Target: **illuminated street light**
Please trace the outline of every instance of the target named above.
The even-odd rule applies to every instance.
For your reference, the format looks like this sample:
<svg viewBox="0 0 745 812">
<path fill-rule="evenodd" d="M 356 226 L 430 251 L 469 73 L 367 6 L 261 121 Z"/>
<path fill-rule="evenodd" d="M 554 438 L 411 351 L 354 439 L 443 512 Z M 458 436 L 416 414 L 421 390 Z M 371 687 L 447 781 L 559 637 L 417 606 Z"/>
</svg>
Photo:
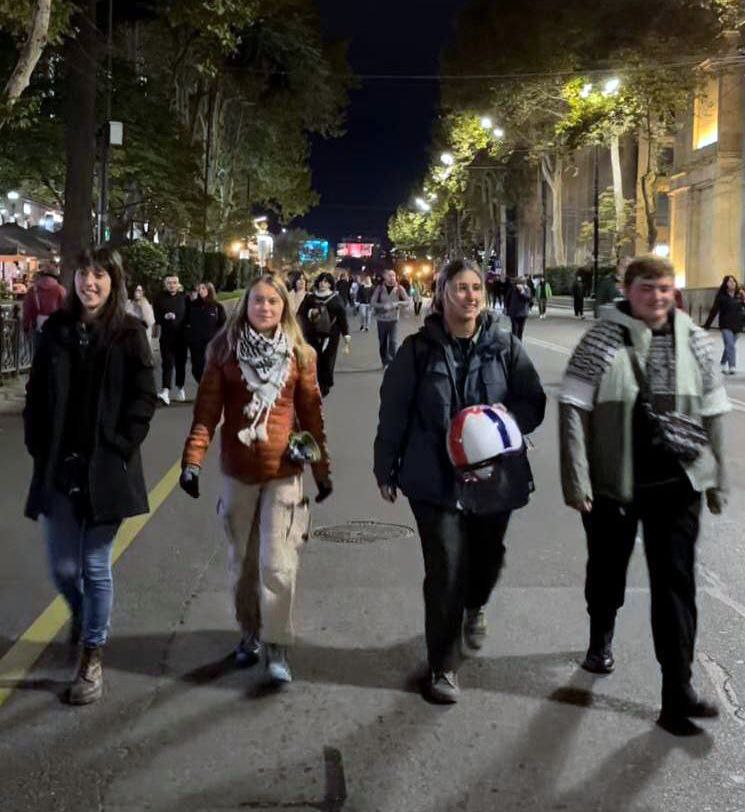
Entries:
<svg viewBox="0 0 745 812">
<path fill-rule="evenodd" d="M 585 83 L 580 91 L 580 97 L 584 99 L 588 98 L 592 91 L 593 85 L 590 83 Z"/>
<path fill-rule="evenodd" d="M 668 258 L 670 254 L 670 248 L 668 244 L 659 244 L 654 247 L 653 252 L 656 256 L 663 258 Z"/>
<path fill-rule="evenodd" d="M 446 166 L 452 166 L 455 161 L 454 156 L 448 152 L 444 152 L 440 158 L 441 162 Z"/>
<path fill-rule="evenodd" d="M 244 244 L 240 241 L 234 241 L 231 246 L 231 250 L 233 254 L 239 254 Z"/>
<path fill-rule="evenodd" d="M 7 193 L 7 198 L 14 201 L 19 199 L 20 195 L 17 191 L 11 191 Z"/>
<path fill-rule="evenodd" d="M 503 129 L 499 127 L 495 127 L 493 130 L 493 135 L 498 139 L 500 139 L 504 137 L 505 133 Z"/>
<path fill-rule="evenodd" d="M 483 128 L 488 130 L 493 128 L 493 122 L 491 118 L 487 116 L 483 116 L 480 120 L 481 125 Z"/>
<path fill-rule="evenodd" d="M 607 96 L 616 94 L 619 89 L 621 84 L 620 79 L 613 77 L 615 78 L 608 79 L 604 85 L 603 94 Z"/>
<path fill-rule="evenodd" d="M 416 206 L 423 212 L 427 212 L 431 210 L 431 206 L 425 199 L 421 197 L 416 197 L 415 202 Z"/>
</svg>

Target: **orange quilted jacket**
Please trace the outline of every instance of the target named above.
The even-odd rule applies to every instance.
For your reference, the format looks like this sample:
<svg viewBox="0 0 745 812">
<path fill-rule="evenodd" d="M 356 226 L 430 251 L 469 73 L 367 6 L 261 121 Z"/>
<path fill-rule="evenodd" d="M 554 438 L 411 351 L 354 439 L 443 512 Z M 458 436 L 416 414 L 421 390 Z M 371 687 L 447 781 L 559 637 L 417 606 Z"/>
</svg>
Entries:
<svg viewBox="0 0 745 812">
<path fill-rule="evenodd" d="M 302 468 L 287 459 L 289 435 L 299 427 L 311 433 L 322 452 L 322 460 L 312 466 L 314 479 L 318 482 L 329 477 L 330 469 L 322 412 L 322 401 L 317 381 L 315 357 L 301 371 L 293 355 L 287 382 L 270 413 L 267 427 L 269 440 L 263 442 L 255 441 L 249 448 L 238 439 L 238 432 L 250 424 L 242 410 L 250 402 L 250 393 L 241 375 L 239 364 L 234 357 L 224 364 L 210 361 L 201 380 L 195 404 L 193 422 L 185 444 L 181 466 L 189 464 L 201 466 L 217 426 L 224 412 L 224 422 L 221 428 L 221 467 L 225 474 L 247 484 L 256 484 L 297 474 Z"/>
</svg>

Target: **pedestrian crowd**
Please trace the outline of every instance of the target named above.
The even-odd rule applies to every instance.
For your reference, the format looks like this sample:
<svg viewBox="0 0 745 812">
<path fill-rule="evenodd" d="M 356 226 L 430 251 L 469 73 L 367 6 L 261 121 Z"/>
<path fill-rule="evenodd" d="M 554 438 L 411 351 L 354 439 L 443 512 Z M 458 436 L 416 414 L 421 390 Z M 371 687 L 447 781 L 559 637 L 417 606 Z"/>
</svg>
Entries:
<svg viewBox="0 0 745 812">
<path fill-rule="evenodd" d="M 129 302 L 119 253 L 103 248 L 79 256 L 71 291 L 64 299 L 53 281 L 40 280 L 26 317 L 37 342 L 24 415 L 26 445 L 35 465 L 25 514 L 41 521 L 53 580 L 71 612 L 70 644 L 81 645 L 81 660 L 67 697 L 73 705 L 94 702 L 103 691 L 103 649 L 108 637 L 113 597 L 111 560 L 114 537 L 125 518 L 149 511 L 140 452 L 158 401 L 168 404 L 175 372 L 176 399 L 184 400 L 187 352 L 199 386 L 182 455 L 181 489 L 198 499 L 203 463 L 219 426 L 222 481 L 217 513 L 228 544 L 231 587 L 240 634 L 234 657 L 239 666 L 263 666 L 272 685 L 289 684 L 295 592 L 301 551 L 309 532 L 310 501 L 303 494 L 303 467 L 309 466 L 320 503 L 334 493 L 322 405 L 332 388 L 338 347 L 349 352 L 353 318 L 366 333 L 375 315 L 383 375 L 372 468 L 382 499 L 393 503 L 401 492 L 408 500 L 419 531 L 424 565 L 424 623 L 429 672 L 423 689 L 431 702 L 452 703 L 459 699 L 458 670 L 464 658 L 481 650 L 488 632 L 485 610 L 503 567 L 511 515 L 526 505 L 535 488 L 526 439 L 544 420 L 547 396 L 521 338 L 532 301 L 537 300 L 541 319 L 553 294 L 547 280 L 518 279 L 506 284 L 467 260 L 451 260 L 440 269 L 424 323 L 399 346 L 398 328 L 403 311 L 422 312 L 424 288 L 387 269 L 378 280 L 320 273 L 312 282 L 297 273 L 286 286 L 278 274 L 259 273 L 227 316 L 210 284 L 200 284 L 190 298 L 171 275 L 151 306 L 139 286 Z M 638 257 L 624 269 L 622 300 L 613 296 L 571 354 L 559 395 L 560 473 L 565 503 L 579 513 L 587 540 L 586 606 L 589 618 L 589 645 L 581 667 L 600 676 L 615 669 L 613 645 L 617 614 L 624 602 L 626 571 L 641 524 L 650 579 L 654 645 L 662 676 L 660 726 L 679 736 L 700 731 L 692 719 L 717 716 L 717 706 L 695 693 L 691 672 L 697 623 L 694 562 L 703 501 L 714 514 L 723 511 L 728 491 L 722 423 L 729 404 L 710 337 L 676 306 L 673 266 L 659 257 Z M 742 328 L 745 299 L 734 278 L 724 280 L 708 323 L 718 314 L 725 345 L 722 366 L 733 370 L 735 338 Z M 157 391 L 151 339 L 157 336 L 162 364 L 161 391 Z M 512 317 L 512 331 L 500 327 L 500 310 Z M 574 308 L 585 295 L 578 277 Z"/>
</svg>

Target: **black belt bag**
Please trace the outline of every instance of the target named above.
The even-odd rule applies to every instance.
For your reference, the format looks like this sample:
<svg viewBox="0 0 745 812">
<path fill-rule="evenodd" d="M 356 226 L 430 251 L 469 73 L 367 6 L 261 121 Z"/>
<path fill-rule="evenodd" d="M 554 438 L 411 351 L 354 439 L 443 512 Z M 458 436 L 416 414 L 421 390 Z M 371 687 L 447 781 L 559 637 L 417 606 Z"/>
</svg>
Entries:
<svg viewBox="0 0 745 812">
<path fill-rule="evenodd" d="M 528 505 L 530 495 L 535 489 L 534 481 L 525 446 L 520 451 L 500 455 L 486 465 L 482 464 L 458 470 L 456 474 L 457 482 L 458 503 L 464 512 L 480 515 L 508 512 Z M 477 476 L 476 470 L 482 475 Z M 488 476 L 483 476 L 488 470 Z"/>
</svg>

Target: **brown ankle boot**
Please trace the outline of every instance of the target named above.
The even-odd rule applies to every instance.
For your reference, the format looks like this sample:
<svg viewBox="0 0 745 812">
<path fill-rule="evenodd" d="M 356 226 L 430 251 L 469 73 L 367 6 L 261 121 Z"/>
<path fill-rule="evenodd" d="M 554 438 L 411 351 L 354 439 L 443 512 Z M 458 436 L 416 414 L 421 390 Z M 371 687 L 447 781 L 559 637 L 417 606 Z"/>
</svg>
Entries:
<svg viewBox="0 0 745 812">
<path fill-rule="evenodd" d="M 83 705 L 95 702 L 102 696 L 103 684 L 102 659 L 102 647 L 84 648 L 77 676 L 70 686 L 68 698 L 69 703 L 75 705 Z"/>
</svg>

